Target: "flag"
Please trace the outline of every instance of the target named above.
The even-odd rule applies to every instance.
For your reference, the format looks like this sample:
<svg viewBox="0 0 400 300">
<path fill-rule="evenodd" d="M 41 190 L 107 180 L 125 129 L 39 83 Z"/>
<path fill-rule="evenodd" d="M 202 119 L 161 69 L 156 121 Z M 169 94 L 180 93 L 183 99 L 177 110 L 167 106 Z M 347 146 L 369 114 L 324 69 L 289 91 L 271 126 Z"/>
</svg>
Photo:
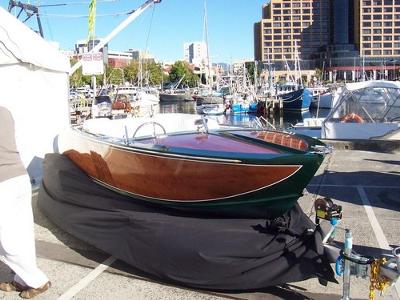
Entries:
<svg viewBox="0 0 400 300">
<path fill-rule="evenodd" d="M 94 30 L 95 32 L 95 26 L 96 8 L 96 0 L 91 0 L 90 4 L 89 5 L 89 9 L 88 26 L 88 30 L 89 28 L 88 35 L 88 40 L 94 39 L 95 37 Z"/>
</svg>

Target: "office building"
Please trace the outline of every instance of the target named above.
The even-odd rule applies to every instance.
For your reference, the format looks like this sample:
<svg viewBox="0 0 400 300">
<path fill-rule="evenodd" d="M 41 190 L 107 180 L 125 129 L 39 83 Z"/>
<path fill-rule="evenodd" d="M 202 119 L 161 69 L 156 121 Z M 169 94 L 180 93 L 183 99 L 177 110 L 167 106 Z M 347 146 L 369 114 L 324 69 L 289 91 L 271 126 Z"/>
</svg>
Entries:
<svg viewBox="0 0 400 300">
<path fill-rule="evenodd" d="M 192 42 L 190 43 L 184 43 L 184 60 L 196 66 L 203 66 L 207 65 L 207 50 L 206 43 L 204 42 Z"/>
</svg>

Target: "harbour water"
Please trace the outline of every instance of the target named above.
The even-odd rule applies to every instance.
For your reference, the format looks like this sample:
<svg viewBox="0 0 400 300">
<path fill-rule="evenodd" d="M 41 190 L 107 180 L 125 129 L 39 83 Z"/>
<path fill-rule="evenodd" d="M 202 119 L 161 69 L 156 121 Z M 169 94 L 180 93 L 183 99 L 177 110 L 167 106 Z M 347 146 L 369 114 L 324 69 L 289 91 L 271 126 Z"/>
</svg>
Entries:
<svg viewBox="0 0 400 300">
<path fill-rule="evenodd" d="M 280 113 L 267 117 L 267 120 L 278 129 L 286 129 L 299 122 L 302 122 L 304 118 L 317 117 L 326 117 L 329 113 L 329 109 L 311 109 L 311 110 L 302 112 L 298 111 L 283 111 Z M 206 116 L 208 117 L 217 119 L 220 124 L 228 125 L 243 126 L 251 126 L 257 115 L 253 114 L 241 113 L 243 114 L 226 114 L 214 116 Z M 196 114 L 196 106 L 195 102 L 189 101 L 183 102 L 169 103 L 160 103 L 160 113 L 183 113 Z"/>
</svg>

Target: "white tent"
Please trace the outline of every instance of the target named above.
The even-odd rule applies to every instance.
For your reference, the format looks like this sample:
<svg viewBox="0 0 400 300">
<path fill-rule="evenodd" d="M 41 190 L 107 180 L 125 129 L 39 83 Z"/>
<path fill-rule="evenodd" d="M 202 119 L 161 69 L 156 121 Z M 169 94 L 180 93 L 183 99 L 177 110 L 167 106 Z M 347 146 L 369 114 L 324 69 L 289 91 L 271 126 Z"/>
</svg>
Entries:
<svg viewBox="0 0 400 300">
<path fill-rule="evenodd" d="M 4 9 L 0 7 L 0 105 L 8 108 L 13 115 L 16 125 L 17 146 L 24 163 L 27 168 L 32 181 L 37 182 L 41 180 L 42 168 L 42 161 L 46 153 L 54 152 L 54 147 L 57 136 L 62 130 L 69 126 L 69 106 L 68 101 L 69 79 L 68 73 L 70 69 L 70 64 L 68 58 L 62 54 L 50 44 Z"/>
</svg>

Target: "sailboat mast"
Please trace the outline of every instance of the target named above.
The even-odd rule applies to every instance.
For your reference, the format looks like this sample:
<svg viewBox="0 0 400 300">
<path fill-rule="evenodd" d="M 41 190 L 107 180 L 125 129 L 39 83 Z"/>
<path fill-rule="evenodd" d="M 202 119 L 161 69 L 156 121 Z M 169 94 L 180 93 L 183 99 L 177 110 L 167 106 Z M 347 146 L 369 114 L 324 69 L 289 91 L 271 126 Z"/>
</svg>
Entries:
<svg viewBox="0 0 400 300">
<path fill-rule="evenodd" d="M 211 93 L 213 82 L 211 72 L 210 54 L 209 50 L 208 35 L 208 30 L 207 11 L 207 2 L 208 1 L 204 0 L 204 30 L 206 47 L 207 59 L 207 68 L 208 72 L 207 77 L 207 84 L 209 88 L 209 89 Z"/>
</svg>

